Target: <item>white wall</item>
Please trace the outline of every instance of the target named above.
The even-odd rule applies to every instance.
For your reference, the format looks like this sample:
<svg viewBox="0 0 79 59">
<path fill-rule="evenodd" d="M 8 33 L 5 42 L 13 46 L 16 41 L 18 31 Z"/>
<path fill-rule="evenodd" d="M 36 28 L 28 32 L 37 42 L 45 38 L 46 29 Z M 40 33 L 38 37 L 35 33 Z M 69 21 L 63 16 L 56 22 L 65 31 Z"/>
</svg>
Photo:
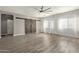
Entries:
<svg viewBox="0 0 79 59">
<path fill-rule="evenodd" d="M 68 36 L 77 37 L 79 38 L 79 10 L 76 10 L 72 11 L 59 14 L 54 15 L 40 19 L 42 20 L 42 22 L 46 20 L 49 21 L 49 20 L 54 21 L 54 32 L 53 29 L 51 33 L 56 34 L 64 35 Z M 68 20 L 67 25 L 70 25 L 65 29 L 61 29 L 60 31 L 59 26 L 61 23 L 58 22 L 61 20 Z M 62 23 L 64 23 L 63 21 Z M 42 24 L 42 26 L 43 26 L 43 25 Z M 63 25 L 63 27 L 64 27 L 64 26 Z M 42 29 L 42 31 L 43 31 L 43 30 Z"/>
<path fill-rule="evenodd" d="M 0 39 L 1 37 L 1 12 L 0 14 Z"/>
<path fill-rule="evenodd" d="M 7 34 L 13 34 L 13 20 L 9 20 L 8 18 L 7 23 Z"/>
<path fill-rule="evenodd" d="M 25 35 L 25 20 L 23 19 L 14 19 L 14 36 L 23 35 Z"/>
<path fill-rule="evenodd" d="M 36 33 L 40 33 L 41 31 L 41 21 L 36 21 Z"/>
<path fill-rule="evenodd" d="M 1 38 L 1 14 L 8 14 L 8 15 L 13 15 L 14 16 L 14 20 L 13 20 L 13 34 L 15 37 L 16 35 L 24 35 L 25 34 L 25 25 L 23 25 L 26 22 L 22 21 L 23 23 L 21 25 L 17 25 L 17 20 L 15 19 L 15 17 L 20 17 L 20 18 L 29 18 L 29 19 L 33 19 L 32 17 L 29 17 L 25 15 L 17 14 L 16 13 L 12 13 L 12 12 L 6 12 L 6 11 L 2 11 L 0 10 L 0 38 Z M 19 29 L 17 30 L 17 29 Z M 35 18 L 34 18 L 35 19 Z M 19 30 L 19 31 L 18 31 Z"/>
</svg>

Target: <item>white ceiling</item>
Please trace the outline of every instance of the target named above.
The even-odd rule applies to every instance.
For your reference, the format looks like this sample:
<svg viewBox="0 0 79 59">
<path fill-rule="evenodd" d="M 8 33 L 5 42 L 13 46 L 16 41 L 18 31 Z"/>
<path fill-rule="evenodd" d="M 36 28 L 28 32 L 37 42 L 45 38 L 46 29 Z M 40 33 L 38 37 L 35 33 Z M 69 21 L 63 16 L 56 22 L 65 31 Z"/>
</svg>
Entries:
<svg viewBox="0 0 79 59">
<path fill-rule="evenodd" d="M 46 17 L 47 16 L 56 14 L 65 12 L 70 11 L 77 9 L 79 9 L 79 7 L 77 6 L 44 6 L 45 9 L 49 7 L 50 7 L 52 8 L 48 11 L 52 11 L 53 12 L 45 13 L 39 13 L 38 10 L 34 9 L 35 8 L 40 9 L 42 7 L 40 6 L 0 6 L 0 10 L 2 11 L 6 11 L 20 14 L 25 15 L 31 17 Z"/>
</svg>

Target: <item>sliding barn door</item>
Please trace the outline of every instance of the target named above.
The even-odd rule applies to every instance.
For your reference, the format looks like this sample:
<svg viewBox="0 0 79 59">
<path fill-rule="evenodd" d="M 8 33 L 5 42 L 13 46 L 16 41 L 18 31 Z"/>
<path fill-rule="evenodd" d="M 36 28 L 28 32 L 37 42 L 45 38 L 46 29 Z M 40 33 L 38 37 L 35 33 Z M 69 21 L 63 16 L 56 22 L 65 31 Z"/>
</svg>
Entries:
<svg viewBox="0 0 79 59">
<path fill-rule="evenodd" d="M 29 20 L 25 20 L 25 32 L 27 33 L 31 33 L 31 21 Z"/>
<path fill-rule="evenodd" d="M 36 22 L 37 21 L 33 20 L 31 22 L 31 29 L 32 33 L 35 33 L 36 31 Z"/>
<path fill-rule="evenodd" d="M 25 23 L 25 32 L 28 33 L 32 33 L 36 32 L 36 21 L 34 20 L 26 20 Z"/>
</svg>

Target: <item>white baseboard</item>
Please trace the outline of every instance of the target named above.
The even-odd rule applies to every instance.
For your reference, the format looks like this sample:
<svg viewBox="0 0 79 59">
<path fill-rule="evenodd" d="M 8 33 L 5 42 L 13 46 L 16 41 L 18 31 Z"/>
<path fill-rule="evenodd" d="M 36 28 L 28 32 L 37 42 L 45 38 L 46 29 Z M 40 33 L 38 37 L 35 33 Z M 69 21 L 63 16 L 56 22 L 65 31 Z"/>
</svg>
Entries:
<svg viewBox="0 0 79 59">
<path fill-rule="evenodd" d="M 60 35 L 61 36 L 65 36 L 75 38 L 79 38 L 79 36 L 77 35 L 70 35 L 59 33 L 49 33 L 51 34 Z"/>
<path fill-rule="evenodd" d="M 69 35 L 65 34 L 55 33 L 54 34 L 62 36 L 65 36 L 75 38 L 79 38 L 79 36 L 75 35 Z"/>
<path fill-rule="evenodd" d="M 24 35 L 26 34 L 15 34 L 12 36 L 17 36 Z"/>
</svg>

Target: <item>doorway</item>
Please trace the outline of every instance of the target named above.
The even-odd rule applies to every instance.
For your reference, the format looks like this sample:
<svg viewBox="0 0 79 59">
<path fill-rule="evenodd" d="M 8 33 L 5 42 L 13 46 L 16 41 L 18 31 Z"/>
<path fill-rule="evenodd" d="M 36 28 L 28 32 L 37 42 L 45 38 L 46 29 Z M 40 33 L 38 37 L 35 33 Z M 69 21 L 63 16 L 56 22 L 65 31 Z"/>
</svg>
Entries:
<svg viewBox="0 0 79 59">
<path fill-rule="evenodd" d="M 8 35 L 12 36 L 13 34 L 13 15 L 1 14 L 1 37 L 8 36 Z"/>
</svg>

